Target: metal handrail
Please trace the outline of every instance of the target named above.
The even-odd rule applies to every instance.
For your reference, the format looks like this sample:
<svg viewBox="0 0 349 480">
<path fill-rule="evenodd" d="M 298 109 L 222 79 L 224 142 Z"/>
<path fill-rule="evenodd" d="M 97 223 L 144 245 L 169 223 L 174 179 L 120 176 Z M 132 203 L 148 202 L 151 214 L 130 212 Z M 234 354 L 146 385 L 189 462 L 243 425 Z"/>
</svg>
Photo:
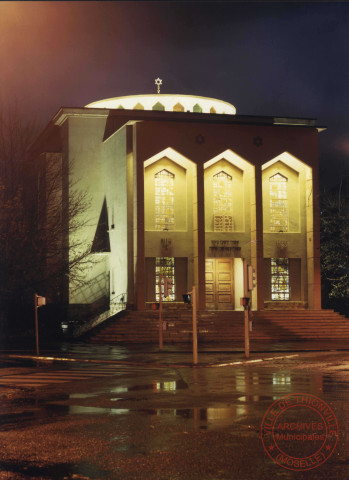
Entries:
<svg viewBox="0 0 349 480">
<path fill-rule="evenodd" d="M 127 299 L 127 295 L 125 292 L 114 297 L 110 301 L 109 310 L 90 319 L 82 325 L 75 329 L 73 333 L 73 337 L 79 336 L 95 327 L 99 325 L 112 316 L 126 309 Z"/>
</svg>

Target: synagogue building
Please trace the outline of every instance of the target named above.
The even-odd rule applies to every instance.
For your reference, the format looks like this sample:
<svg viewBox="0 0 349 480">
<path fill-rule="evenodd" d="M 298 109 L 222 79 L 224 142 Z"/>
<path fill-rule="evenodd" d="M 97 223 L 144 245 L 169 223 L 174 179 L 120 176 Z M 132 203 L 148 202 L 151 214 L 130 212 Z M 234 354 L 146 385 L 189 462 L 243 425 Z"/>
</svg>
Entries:
<svg viewBox="0 0 349 480">
<path fill-rule="evenodd" d="M 66 302 L 74 309 L 84 309 L 97 303 L 104 304 L 107 310 L 121 299 L 130 308 L 137 311 L 149 309 L 160 297 L 159 274 L 171 280 L 172 287 L 163 301 L 176 306 L 193 285 L 197 287 L 198 309 L 202 311 L 241 310 L 240 298 L 244 296 L 244 260 L 254 268 L 256 284 L 250 294 L 252 310 L 283 309 L 321 309 L 319 221 L 318 136 L 322 129 L 313 119 L 239 115 L 233 105 L 221 100 L 197 96 L 158 94 L 124 96 L 96 101 L 84 107 L 62 108 L 58 111 L 31 149 L 33 158 L 42 165 L 54 163 L 62 176 L 62 193 L 69 199 L 71 184 L 89 192 L 91 203 L 84 214 L 87 220 L 81 230 L 73 232 L 66 241 L 75 244 L 76 236 L 91 246 L 91 259 L 96 259 L 86 271 L 86 283 L 78 288 L 67 283 L 63 286 Z"/>
</svg>

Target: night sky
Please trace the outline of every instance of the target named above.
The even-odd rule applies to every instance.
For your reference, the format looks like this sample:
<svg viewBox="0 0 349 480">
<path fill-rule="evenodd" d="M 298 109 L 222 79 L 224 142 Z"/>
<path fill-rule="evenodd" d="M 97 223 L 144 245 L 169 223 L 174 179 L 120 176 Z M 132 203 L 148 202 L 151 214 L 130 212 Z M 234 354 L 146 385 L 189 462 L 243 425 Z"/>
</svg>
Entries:
<svg viewBox="0 0 349 480">
<path fill-rule="evenodd" d="M 24 116 L 35 115 L 43 127 L 61 106 L 79 107 L 100 99 L 131 94 L 156 93 L 154 81 L 158 76 L 163 79 L 162 93 L 193 94 L 218 98 L 232 103 L 237 109 L 237 114 L 288 116 L 317 118 L 319 124 L 328 126 L 328 130 L 320 134 L 320 166 L 322 182 L 332 185 L 338 182 L 343 174 L 348 174 L 349 138 L 349 3 L 337 2 L 200 2 L 0 2 L 0 98 L 3 103 L 15 99 L 21 105 Z"/>
</svg>

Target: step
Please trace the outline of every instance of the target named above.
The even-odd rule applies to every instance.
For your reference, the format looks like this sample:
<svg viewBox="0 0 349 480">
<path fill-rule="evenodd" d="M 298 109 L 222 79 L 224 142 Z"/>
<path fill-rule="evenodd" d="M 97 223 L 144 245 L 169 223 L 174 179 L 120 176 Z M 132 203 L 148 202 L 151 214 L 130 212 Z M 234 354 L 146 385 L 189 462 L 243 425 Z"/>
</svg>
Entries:
<svg viewBox="0 0 349 480">
<path fill-rule="evenodd" d="M 338 339 L 349 338 L 349 320 L 332 310 L 264 310 L 253 313 L 253 330 L 251 334 L 251 339 L 268 341 L 298 339 Z M 158 339 L 158 331 L 159 313 L 155 311 L 138 312 L 132 311 L 110 320 L 106 324 L 99 327 L 90 335 L 89 342 L 94 343 L 156 343 Z M 200 342 L 222 342 L 243 341 L 244 335 L 244 314 L 240 311 L 199 311 L 198 316 L 198 338 Z M 163 332 L 164 342 L 178 343 L 191 341 L 192 337 L 191 327 L 192 323 L 192 316 L 190 310 L 167 310 L 163 312 L 163 320 L 169 324 L 168 329 Z"/>
</svg>

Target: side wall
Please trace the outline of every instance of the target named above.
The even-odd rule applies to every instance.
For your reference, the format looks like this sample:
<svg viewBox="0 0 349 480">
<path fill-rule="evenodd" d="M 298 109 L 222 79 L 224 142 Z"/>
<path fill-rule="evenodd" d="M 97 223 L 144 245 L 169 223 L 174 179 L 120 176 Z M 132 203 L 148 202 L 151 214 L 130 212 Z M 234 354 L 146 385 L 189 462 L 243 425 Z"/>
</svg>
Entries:
<svg viewBox="0 0 349 480">
<path fill-rule="evenodd" d="M 108 225 L 110 245 L 110 254 L 109 258 L 110 272 L 110 302 L 119 300 L 123 295 L 126 302 L 128 279 L 128 252 L 127 185 L 127 129 L 124 127 L 106 140 L 103 146 L 102 157 L 105 168 L 106 201 L 108 212 Z"/>
<path fill-rule="evenodd" d="M 85 192 L 90 201 L 88 207 L 79 217 L 80 228 L 76 231 L 72 231 L 69 236 L 70 258 L 74 257 L 80 250 L 91 247 L 95 236 L 105 197 L 105 173 L 102 152 L 103 139 L 106 122 L 105 118 L 70 117 L 63 126 L 68 129 L 67 156 L 67 164 L 69 183 L 67 187 L 69 191 L 69 197 L 71 204 L 76 191 Z M 69 304 L 92 304 L 108 302 L 109 284 L 109 274 L 108 255 L 98 254 L 91 254 L 91 262 L 85 266 L 83 274 L 84 286 L 80 287 L 71 281 L 69 287 Z"/>
</svg>

